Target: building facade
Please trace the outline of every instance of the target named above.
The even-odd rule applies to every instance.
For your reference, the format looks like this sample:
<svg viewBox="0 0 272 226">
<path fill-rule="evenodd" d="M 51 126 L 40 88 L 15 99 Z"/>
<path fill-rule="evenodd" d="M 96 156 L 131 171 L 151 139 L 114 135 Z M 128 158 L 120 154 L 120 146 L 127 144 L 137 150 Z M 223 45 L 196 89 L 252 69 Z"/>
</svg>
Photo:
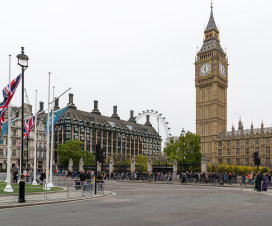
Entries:
<svg viewBox="0 0 272 226">
<path fill-rule="evenodd" d="M 221 47 L 220 42 L 219 30 L 216 25 L 213 14 L 213 8 L 211 5 L 211 11 L 209 21 L 204 33 L 204 38 L 202 47 L 198 52 L 195 61 L 195 76 L 196 98 L 196 133 L 201 137 L 201 152 L 206 155 L 209 162 L 219 164 L 253 165 L 252 153 L 258 151 L 261 158 L 261 164 L 267 166 L 271 166 L 272 157 L 270 154 L 270 142 L 272 135 L 272 128 L 265 128 L 262 122 L 261 128 L 253 129 L 253 124 L 249 130 L 245 130 L 240 119 L 237 131 L 233 126 L 231 131 L 227 133 L 227 102 L 228 76 L 228 59 L 226 54 Z"/>
<path fill-rule="evenodd" d="M 73 102 L 73 94 L 69 94 L 69 107 L 55 125 L 54 146 L 56 150 L 58 144 L 64 143 L 68 140 L 72 140 L 77 139 L 83 142 L 82 149 L 94 154 L 95 150 L 96 144 L 101 144 L 101 148 L 105 150 L 107 159 L 111 155 L 115 155 L 119 154 L 127 156 L 133 156 L 141 154 L 141 155 L 150 156 L 153 158 L 158 158 L 161 153 L 161 138 L 157 132 L 152 126 L 149 119 L 149 114 L 144 125 L 136 123 L 136 121 L 132 111 L 130 111 L 130 116 L 129 120 L 121 120 L 117 112 L 117 106 L 113 106 L 113 113 L 111 117 L 101 115 L 101 114 L 98 108 L 98 101 L 94 101 L 94 109 L 90 112 L 78 110 Z M 54 161 L 57 162 L 57 154 L 55 153 Z"/>
<path fill-rule="evenodd" d="M 12 168 L 19 168 L 20 160 L 20 146 L 18 145 L 21 140 L 21 107 L 11 107 L 11 119 L 12 117 L 11 124 L 11 164 Z M 44 161 L 46 149 L 44 151 L 44 145 L 46 142 L 45 133 L 45 129 L 44 125 L 42 121 L 38 120 L 37 123 L 38 130 L 37 135 L 37 166 L 41 168 L 45 165 L 45 161 Z M 34 131 L 29 132 L 28 140 L 24 138 L 24 168 L 26 168 L 28 159 L 28 168 L 33 168 L 34 158 Z M 0 170 L 5 170 L 7 166 L 7 161 L 6 163 L 7 158 L 8 142 L 8 136 L 7 132 L 3 139 L 3 141 L 0 145 Z M 24 104 L 25 114 L 26 118 L 32 115 L 32 106 L 28 104 Z M 5 113 L 5 117 L 7 120 L 7 110 Z"/>
</svg>

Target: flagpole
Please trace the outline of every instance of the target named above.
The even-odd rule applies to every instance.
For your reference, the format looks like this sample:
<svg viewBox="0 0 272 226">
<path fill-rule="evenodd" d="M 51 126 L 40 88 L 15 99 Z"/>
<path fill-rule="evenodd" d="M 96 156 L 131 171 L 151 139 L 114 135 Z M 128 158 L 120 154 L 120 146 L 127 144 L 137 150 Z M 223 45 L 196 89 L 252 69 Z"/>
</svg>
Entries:
<svg viewBox="0 0 272 226">
<path fill-rule="evenodd" d="M 36 94 L 35 99 L 35 128 L 34 143 L 34 159 L 33 174 L 33 180 L 32 185 L 37 185 L 36 174 L 36 154 L 37 138 L 37 90 L 35 90 Z"/>
<path fill-rule="evenodd" d="M 11 150 L 11 138 L 10 121 L 11 110 L 10 103 L 8 105 L 8 143 L 7 160 L 7 184 L 4 190 L 6 192 L 13 192 L 13 189 L 11 185 L 11 176 L 10 172 L 11 170 L 10 164 Z M 9 55 L 9 87 L 11 90 L 11 84 L 10 86 L 11 78 L 11 55 Z"/>
<path fill-rule="evenodd" d="M 55 108 L 54 94 L 55 86 L 53 86 L 53 100 L 52 109 L 51 124 L 52 124 L 51 127 L 51 149 L 50 164 L 50 178 L 49 182 L 48 187 L 53 187 L 52 178 L 52 168 L 53 154 L 54 146 L 53 148 L 54 140 L 54 106 Z"/>
<path fill-rule="evenodd" d="M 49 71 L 49 76 L 48 93 L 48 107 L 47 124 L 47 144 L 46 161 L 46 185 L 44 189 L 49 190 L 51 189 L 48 187 L 49 171 L 49 122 L 50 116 L 49 118 L 50 110 L 50 77 L 51 73 Z"/>
</svg>

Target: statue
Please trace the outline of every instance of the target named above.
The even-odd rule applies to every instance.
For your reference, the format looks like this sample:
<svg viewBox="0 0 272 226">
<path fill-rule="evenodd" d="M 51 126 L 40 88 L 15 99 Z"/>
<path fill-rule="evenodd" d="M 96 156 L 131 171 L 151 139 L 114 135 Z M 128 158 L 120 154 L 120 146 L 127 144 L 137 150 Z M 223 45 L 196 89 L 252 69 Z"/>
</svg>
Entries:
<svg viewBox="0 0 272 226">
<path fill-rule="evenodd" d="M 135 172 L 135 158 L 136 157 L 132 156 L 131 161 L 131 173 Z"/>
<path fill-rule="evenodd" d="M 68 170 L 71 171 L 73 170 L 73 161 L 70 157 L 68 165 Z"/>
<path fill-rule="evenodd" d="M 110 158 L 109 169 L 109 174 L 111 174 L 113 172 L 114 168 L 114 161 L 113 157 Z"/>
</svg>

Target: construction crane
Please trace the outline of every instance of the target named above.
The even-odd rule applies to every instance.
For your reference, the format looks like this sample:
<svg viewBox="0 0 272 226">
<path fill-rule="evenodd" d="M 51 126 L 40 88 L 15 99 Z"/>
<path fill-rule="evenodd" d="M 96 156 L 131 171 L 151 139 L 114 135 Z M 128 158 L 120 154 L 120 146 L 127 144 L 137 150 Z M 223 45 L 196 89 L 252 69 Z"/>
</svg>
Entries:
<svg viewBox="0 0 272 226">
<path fill-rule="evenodd" d="M 27 103 L 28 104 L 30 105 L 29 99 L 27 93 L 26 89 L 24 87 L 24 91 Z"/>
</svg>

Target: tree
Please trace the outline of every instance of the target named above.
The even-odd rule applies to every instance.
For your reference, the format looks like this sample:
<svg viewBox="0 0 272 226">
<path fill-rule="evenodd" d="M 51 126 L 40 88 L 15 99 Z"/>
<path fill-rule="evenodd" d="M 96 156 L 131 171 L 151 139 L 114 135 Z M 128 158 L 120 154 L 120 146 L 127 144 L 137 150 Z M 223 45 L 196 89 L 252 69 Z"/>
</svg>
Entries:
<svg viewBox="0 0 272 226">
<path fill-rule="evenodd" d="M 135 169 L 141 171 L 141 173 L 146 172 L 147 172 L 147 167 L 148 157 L 143 155 L 139 155 L 135 156 L 135 164 L 137 167 L 137 169 Z"/>
<path fill-rule="evenodd" d="M 170 141 L 164 149 L 164 151 L 169 160 L 172 161 L 177 160 L 179 166 L 183 166 L 183 155 L 184 157 L 185 169 L 182 170 L 194 170 L 199 169 L 200 163 L 201 163 L 200 142 L 200 137 L 192 132 L 188 131 L 185 136 L 184 139 L 184 145 L 183 142 L 183 137 L 181 136 L 176 140 L 171 139 Z M 184 149 L 184 154 L 183 152 Z"/>
<path fill-rule="evenodd" d="M 68 164 L 70 157 L 73 161 L 73 164 L 76 166 L 80 165 L 79 164 L 80 159 L 83 158 L 83 159 L 86 165 L 87 155 L 87 151 L 82 151 L 81 148 L 82 142 L 78 140 L 69 140 L 62 144 L 58 144 L 58 147 L 56 151 L 58 152 L 59 162 L 61 166 L 68 166 Z M 94 158 L 94 156 L 90 154 L 88 157 L 89 165 Z"/>
</svg>

